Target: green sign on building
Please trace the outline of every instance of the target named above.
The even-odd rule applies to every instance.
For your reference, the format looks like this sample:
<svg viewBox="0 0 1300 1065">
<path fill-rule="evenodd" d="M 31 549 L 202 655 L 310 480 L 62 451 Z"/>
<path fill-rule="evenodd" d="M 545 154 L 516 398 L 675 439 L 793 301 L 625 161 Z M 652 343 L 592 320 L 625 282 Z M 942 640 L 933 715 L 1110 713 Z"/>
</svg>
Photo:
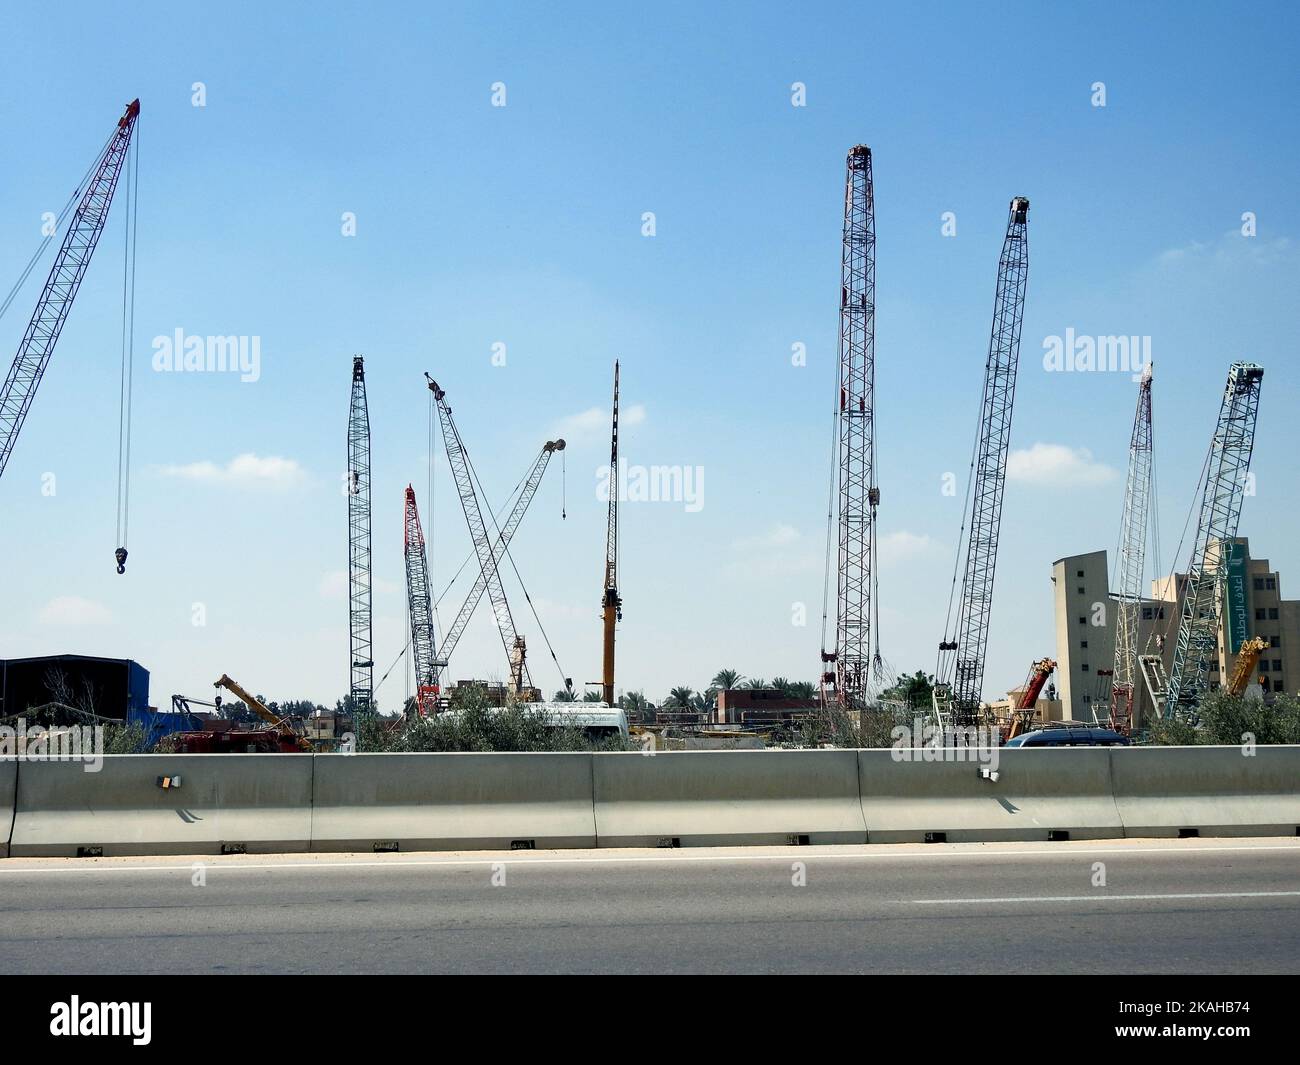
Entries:
<svg viewBox="0 0 1300 1065">
<path fill-rule="evenodd" d="M 1229 653 L 1235 655 L 1239 652 L 1244 641 L 1249 638 L 1249 609 L 1245 545 L 1233 542 L 1227 545 L 1224 589 L 1226 622 L 1227 626 L 1226 634 Z"/>
</svg>

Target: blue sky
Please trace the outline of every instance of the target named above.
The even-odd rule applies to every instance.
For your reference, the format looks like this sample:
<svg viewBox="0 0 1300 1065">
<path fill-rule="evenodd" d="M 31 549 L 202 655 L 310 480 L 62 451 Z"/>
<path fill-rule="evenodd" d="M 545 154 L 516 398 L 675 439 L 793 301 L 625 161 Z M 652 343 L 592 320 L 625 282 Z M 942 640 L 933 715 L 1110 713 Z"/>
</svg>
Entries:
<svg viewBox="0 0 1300 1065">
<path fill-rule="evenodd" d="M 113 572 L 123 203 L 120 199 L 0 488 L 0 656 L 70 652 L 135 657 L 152 671 L 155 704 L 177 691 L 203 697 L 223 670 L 268 696 L 332 702 L 347 689 L 346 512 L 341 492 L 351 355 L 367 356 L 375 484 L 375 657 L 381 674 L 404 644 L 401 491 L 413 481 L 426 510 L 427 369 L 444 385 L 491 500 L 498 505 L 549 436 L 567 435 L 566 470 L 550 469 L 512 552 L 565 672 L 580 683 L 598 678 L 604 508 L 596 493 L 614 357 L 622 359 L 628 461 L 703 468 L 704 507 L 644 502 L 624 506 L 619 684 L 659 698 L 677 683 L 701 688 L 718 668 L 815 680 L 819 652 L 844 156 L 853 143 L 873 147 L 878 230 L 877 365 L 883 653 L 897 669 L 933 668 L 957 543 L 961 502 L 940 492 L 946 471 L 966 481 L 1007 201 L 1031 198 L 1029 293 L 985 692 L 1005 691 L 1053 646 L 1050 563 L 1061 555 L 1115 546 L 1135 388 L 1127 373 L 1046 373 L 1043 338 L 1062 335 L 1150 335 L 1156 367 L 1155 432 L 1166 569 L 1191 500 L 1229 362 L 1246 357 L 1266 366 L 1252 496 L 1241 523 L 1254 551 L 1300 582 L 1295 532 L 1297 215 L 1297 13 L 1291 5 L 654 5 L 653 10 L 501 4 L 405 5 L 78 8 L 56 31 L 34 10 L 0 13 L 8 154 L 0 176 L 0 272 L 6 290 L 129 99 L 142 98 L 134 462 L 128 575 Z M 260 337 L 261 378 L 151 372 L 151 339 L 185 333 Z M 434 586 L 442 587 L 470 548 L 441 453 L 432 513 Z M 454 675 L 501 677 L 505 660 L 485 612 L 462 641 Z M 559 686 L 536 624 L 512 581 L 512 601 L 544 688 Z M 38 291 L 30 284 L 0 325 L 0 358 L 10 359 Z M 396 707 L 405 691 L 399 671 L 379 691 L 380 706 Z M 806 107 L 791 106 L 792 83 L 806 84 Z M 642 237 L 642 213 L 655 212 L 656 236 Z M 356 214 L 356 237 L 341 235 L 343 212 Z M 806 344 L 807 366 L 791 366 L 793 344 Z M 205 83 L 206 107 L 191 106 L 193 83 Z M 506 85 L 506 107 L 491 106 L 493 83 Z M 956 236 L 941 235 L 943 212 L 956 214 Z M 1241 235 L 1243 212 L 1256 214 L 1256 236 Z"/>
</svg>

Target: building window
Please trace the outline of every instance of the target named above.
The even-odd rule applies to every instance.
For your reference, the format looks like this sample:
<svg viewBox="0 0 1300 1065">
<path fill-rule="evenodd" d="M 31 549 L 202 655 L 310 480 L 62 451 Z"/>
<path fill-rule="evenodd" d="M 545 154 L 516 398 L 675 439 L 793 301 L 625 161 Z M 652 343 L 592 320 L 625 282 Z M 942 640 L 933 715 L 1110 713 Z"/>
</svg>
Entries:
<svg viewBox="0 0 1300 1065">
<path fill-rule="evenodd" d="M 1079 616 L 1078 621 L 1079 625 L 1087 625 L 1087 620 L 1086 616 Z"/>
<path fill-rule="evenodd" d="M 1270 643 L 1270 647 L 1275 648 L 1280 647 L 1280 635 L 1274 635 L 1269 637 Z"/>
<path fill-rule="evenodd" d="M 1273 672 L 1277 673 L 1281 671 L 1282 665 L 1281 660 L 1273 660 L 1272 663 L 1273 668 Z"/>
<path fill-rule="evenodd" d="M 1260 577 L 1256 577 L 1253 581 L 1254 590 L 1259 591 L 1264 590 L 1264 579 Z"/>
<path fill-rule="evenodd" d="M 1160 620 L 1164 620 L 1165 616 L 1165 609 L 1162 607 L 1158 608 L 1156 616 Z"/>
<path fill-rule="evenodd" d="M 1092 699 L 1091 700 L 1091 695 L 1086 694 L 1082 697 L 1082 701 L 1086 704 L 1091 703 Z"/>
<path fill-rule="evenodd" d="M 1259 663 L 1259 671 L 1262 673 L 1266 673 L 1270 671 L 1270 665 L 1268 660 L 1261 659 Z"/>
<path fill-rule="evenodd" d="M 1282 677 L 1278 675 L 1275 679 L 1275 690 L 1280 692 L 1284 690 L 1285 685 Z"/>
<path fill-rule="evenodd" d="M 1276 590 L 1276 578 L 1272 577 L 1268 577 L 1265 581 L 1266 590 Z"/>
<path fill-rule="evenodd" d="M 1258 620 L 1265 620 L 1266 613 L 1264 608 L 1257 608 L 1255 611 L 1255 618 L 1258 622 Z"/>
<path fill-rule="evenodd" d="M 1149 607 L 1144 607 L 1142 610 L 1142 616 L 1143 620 L 1153 620 L 1153 608 Z"/>
<path fill-rule="evenodd" d="M 1077 573 L 1077 577 L 1079 578 L 1083 578 L 1084 576 L 1084 571 L 1082 570 L 1078 570 Z"/>
<path fill-rule="evenodd" d="M 1279 620 L 1279 612 L 1278 608 L 1274 607 L 1269 609 L 1269 620 Z"/>
<path fill-rule="evenodd" d="M 1077 594 L 1082 595 L 1086 594 L 1084 587 L 1077 587 Z"/>
<path fill-rule="evenodd" d="M 1080 640 L 1080 648 L 1085 650 L 1088 646 L 1088 640 Z"/>
<path fill-rule="evenodd" d="M 1085 673 L 1089 672 L 1089 666 L 1086 662 L 1081 665 L 1081 672 Z"/>
</svg>

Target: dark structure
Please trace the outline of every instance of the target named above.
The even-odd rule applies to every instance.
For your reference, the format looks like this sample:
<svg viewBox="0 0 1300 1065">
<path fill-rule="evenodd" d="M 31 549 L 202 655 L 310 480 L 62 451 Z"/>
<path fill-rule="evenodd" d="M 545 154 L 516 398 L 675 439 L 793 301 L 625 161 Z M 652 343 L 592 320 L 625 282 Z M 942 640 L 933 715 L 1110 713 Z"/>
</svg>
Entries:
<svg viewBox="0 0 1300 1065">
<path fill-rule="evenodd" d="M 371 558 L 371 503 L 370 436 L 363 358 L 356 355 L 353 360 L 352 382 L 348 424 L 348 500 L 349 546 L 350 695 L 357 714 L 370 714 L 373 692 Z"/>
<path fill-rule="evenodd" d="M 149 704 L 149 672 L 135 661 L 64 654 L 0 661 L 0 718 L 19 717 L 30 709 L 53 702 L 66 704 L 103 718 L 125 721 L 129 713 L 143 711 Z"/>
</svg>

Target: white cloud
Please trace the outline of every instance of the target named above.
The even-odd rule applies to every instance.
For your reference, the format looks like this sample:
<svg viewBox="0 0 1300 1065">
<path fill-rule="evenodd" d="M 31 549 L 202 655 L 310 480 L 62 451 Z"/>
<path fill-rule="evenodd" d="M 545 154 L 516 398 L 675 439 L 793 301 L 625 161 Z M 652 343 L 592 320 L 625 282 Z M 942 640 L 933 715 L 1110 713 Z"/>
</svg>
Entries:
<svg viewBox="0 0 1300 1065">
<path fill-rule="evenodd" d="M 609 434 L 612 414 L 610 408 L 592 407 L 580 413 L 566 417 L 555 423 L 554 432 L 556 436 L 575 441 Z M 635 404 L 620 408 L 620 426 L 632 426 L 642 424 L 646 419 L 646 410 L 643 404 Z"/>
<path fill-rule="evenodd" d="M 321 598 L 329 600 L 344 600 L 348 598 L 349 586 L 348 570 L 338 569 L 324 573 L 319 583 L 318 588 Z M 398 585 L 394 582 L 382 579 L 377 579 L 372 576 L 372 594 L 390 594 L 398 590 Z"/>
<path fill-rule="evenodd" d="M 113 616 L 110 610 L 101 603 L 76 596 L 60 596 L 51 600 L 42 607 L 38 614 L 39 624 L 57 626 L 87 626 L 106 625 L 112 623 Z"/>
<path fill-rule="evenodd" d="M 286 487 L 299 481 L 305 472 L 296 460 L 273 456 L 261 457 L 252 453 L 243 453 L 230 460 L 224 467 L 210 461 L 203 461 L 181 465 L 167 465 L 160 468 L 163 475 L 199 482 L 229 484 L 240 486 L 256 485 L 278 487 Z"/>
<path fill-rule="evenodd" d="M 933 538 L 925 534 L 916 534 L 906 530 L 899 530 L 880 537 L 878 543 L 878 553 L 882 562 L 891 563 L 903 562 L 917 558 L 936 550 L 940 546 Z"/>
<path fill-rule="evenodd" d="M 800 540 L 802 534 L 795 528 L 787 524 L 777 524 L 767 532 L 753 536 L 740 538 L 733 542 L 733 548 L 739 551 L 783 548 Z"/>
<path fill-rule="evenodd" d="M 1011 451 L 1008 459 L 1007 474 L 1010 479 L 1032 484 L 1069 488 L 1084 485 L 1096 485 L 1111 482 L 1117 475 L 1117 471 L 1094 458 L 1088 448 L 1071 448 L 1065 445 L 1036 442 L 1028 449 Z"/>
</svg>

